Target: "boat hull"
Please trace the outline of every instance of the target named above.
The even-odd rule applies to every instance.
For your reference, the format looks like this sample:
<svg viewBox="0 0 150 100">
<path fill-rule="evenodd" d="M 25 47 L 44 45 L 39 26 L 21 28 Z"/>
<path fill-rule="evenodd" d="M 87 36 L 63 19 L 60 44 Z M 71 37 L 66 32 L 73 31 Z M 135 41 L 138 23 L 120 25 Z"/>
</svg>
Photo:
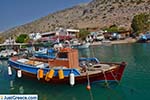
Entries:
<svg viewBox="0 0 150 100">
<path fill-rule="evenodd" d="M 88 73 L 89 77 L 90 82 L 108 81 L 114 81 L 119 82 L 121 80 L 126 64 L 124 63 L 119 63 L 121 64 L 117 63 L 118 67 L 114 69 L 110 69 L 110 70 L 103 72 L 105 73 L 101 72 L 93 74 L 89 74 Z M 70 76 L 69 78 L 69 73 L 71 73 L 72 69 L 66 70 L 64 70 L 64 79 L 59 79 L 58 73 L 55 73 L 54 77 L 48 81 L 45 80 L 46 74 L 50 69 L 45 68 L 45 70 L 43 67 L 44 73 L 44 77 L 39 80 L 40 81 L 52 84 L 69 84 L 69 82 Z M 33 68 L 31 69 L 30 67 L 26 66 L 16 65 L 19 63 L 11 62 L 11 60 L 9 60 L 9 65 L 16 70 L 17 70 L 21 69 L 22 71 L 23 77 L 27 77 L 29 78 L 38 80 L 37 77 L 37 72 L 39 68 Z M 79 75 L 79 73 L 75 72 L 77 70 L 74 70 L 75 76 L 75 84 L 87 83 L 88 82 L 87 79 L 87 73 Z M 106 63 L 109 64 L 115 64 L 113 63 Z M 55 72 L 57 71 L 59 70 L 55 70 Z M 106 64 L 105 62 L 104 64 Z"/>
<path fill-rule="evenodd" d="M 116 79 L 115 79 L 111 73 L 111 72 L 106 72 L 105 75 L 106 75 L 106 79 L 104 78 L 104 74 L 100 73 L 91 75 L 89 77 L 90 82 L 103 82 L 107 81 L 108 83 L 108 81 L 113 82 L 111 81 L 119 82 L 121 80 L 122 74 L 123 73 L 119 73 Z M 45 80 L 45 76 L 44 78 L 40 79 L 40 81 L 52 84 L 69 84 L 69 77 L 65 77 L 64 79 L 59 79 L 59 77 L 54 77 L 48 81 Z M 75 84 L 79 84 L 86 83 L 88 82 L 87 77 L 87 75 L 83 76 L 76 76 L 75 79 Z M 36 79 L 37 81 L 37 76 L 34 74 L 29 73 L 25 72 L 23 72 L 23 76 L 28 77 L 32 79 Z M 112 72 L 115 73 L 117 71 Z"/>
</svg>

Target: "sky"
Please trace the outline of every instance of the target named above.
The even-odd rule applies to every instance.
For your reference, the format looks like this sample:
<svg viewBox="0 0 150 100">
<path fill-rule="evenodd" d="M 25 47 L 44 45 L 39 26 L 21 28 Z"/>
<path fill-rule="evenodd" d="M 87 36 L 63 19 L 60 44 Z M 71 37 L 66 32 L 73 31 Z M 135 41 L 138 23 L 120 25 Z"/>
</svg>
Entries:
<svg viewBox="0 0 150 100">
<path fill-rule="evenodd" d="M 86 3 L 92 1 L 90 0 L 0 0 L 0 32 L 1 32 L 14 27 L 19 25 L 23 25 L 24 24 L 33 21 L 37 19 L 45 16 L 49 14 L 57 11 L 62 10 L 66 8 L 70 8 L 71 7 L 82 3 Z"/>
</svg>

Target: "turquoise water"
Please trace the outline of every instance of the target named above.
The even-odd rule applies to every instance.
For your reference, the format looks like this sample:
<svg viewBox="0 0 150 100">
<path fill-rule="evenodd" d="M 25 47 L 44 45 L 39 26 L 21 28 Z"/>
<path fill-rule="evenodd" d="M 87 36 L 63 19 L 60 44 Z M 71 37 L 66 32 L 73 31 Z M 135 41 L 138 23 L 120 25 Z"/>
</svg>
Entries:
<svg viewBox="0 0 150 100">
<path fill-rule="evenodd" d="M 150 48 L 150 44 L 120 44 L 122 45 L 102 46 L 94 46 L 89 48 L 91 49 L 85 49 L 80 51 L 80 56 L 89 57 L 95 56 L 101 60 L 102 61 L 110 61 L 117 62 L 124 61 L 128 63 L 127 67 L 126 68 L 121 81 L 119 85 L 115 84 L 110 84 L 109 88 L 104 87 L 104 85 L 99 83 L 93 83 L 91 86 L 91 90 L 90 92 L 86 90 L 86 84 L 76 85 L 72 87 L 68 85 L 51 85 L 43 83 L 38 82 L 37 80 L 33 80 L 22 78 L 21 79 L 15 78 L 15 74 L 11 77 L 7 75 L 7 62 L 5 61 L 1 61 L 0 66 L 0 94 L 38 94 L 39 98 L 39 100 L 150 100 Z"/>
</svg>

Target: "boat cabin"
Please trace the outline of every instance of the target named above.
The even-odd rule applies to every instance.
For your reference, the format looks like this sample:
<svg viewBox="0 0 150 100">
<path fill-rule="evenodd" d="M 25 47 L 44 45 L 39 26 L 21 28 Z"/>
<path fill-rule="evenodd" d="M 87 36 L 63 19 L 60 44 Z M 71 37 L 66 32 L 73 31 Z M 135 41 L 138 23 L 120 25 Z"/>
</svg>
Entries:
<svg viewBox="0 0 150 100">
<path fill-rule="evenodd" d="M 60 51 L 58 53 L 56 58 L 54 59 L 49 59 L 49 60 L 48 63 L 49 61 L 49 66 L 52 67 L 56 67 L 61 66 L 59 67 L 73 68 L 78 68 L 79 67 L 78 50 L 69 48 L 64 48 L 60 49 Z"/>
</svg>

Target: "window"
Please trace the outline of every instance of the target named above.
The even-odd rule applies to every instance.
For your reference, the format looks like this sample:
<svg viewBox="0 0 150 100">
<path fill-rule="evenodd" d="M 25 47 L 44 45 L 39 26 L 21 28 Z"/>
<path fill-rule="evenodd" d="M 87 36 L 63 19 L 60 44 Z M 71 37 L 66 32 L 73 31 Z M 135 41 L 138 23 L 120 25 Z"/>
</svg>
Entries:
<svg viewBox="0 0 150 100">
<path fill-rule="evenodd" d="M 58 54 L 58 58 L 68 58 L 68 56 L 66 52 L 62 52 Z"/>
</svg>

